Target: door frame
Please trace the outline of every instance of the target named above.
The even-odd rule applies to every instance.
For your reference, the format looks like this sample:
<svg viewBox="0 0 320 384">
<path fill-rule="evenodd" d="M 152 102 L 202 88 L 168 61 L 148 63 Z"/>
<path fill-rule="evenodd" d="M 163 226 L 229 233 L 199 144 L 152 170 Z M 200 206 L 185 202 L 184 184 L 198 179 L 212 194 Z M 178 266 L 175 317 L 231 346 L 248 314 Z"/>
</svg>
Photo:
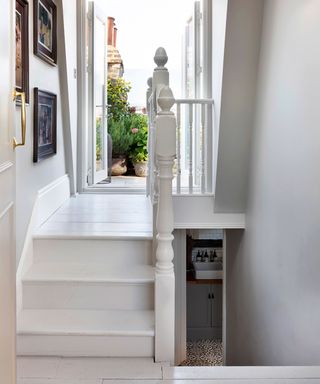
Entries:
<svg viewBox="0 0 320 384">
<path fill-rule="evenodd" d="M 175 288 L 176 292 L 175 297 L 175 364 L 179 365 L 182 361 L 186 359 L 187 336 L 187 300 L 186 261 L 186 234 L 187 229 L 174 229 L 174 239 L 173 243 L 174 253 L 175 283 Z M 227 246 L 226 241 L 226 232 L 223 228 L 223 271 L 222 294 L 222 337 L 223 359 L 223 366 L 226 366 L 226 339 L 227 335 L 226 328 L 226 317 L 227 313 L 226 308 L 226 292 L 227 278 L 226 267 L 227 269 L 226 250 Z M 199 229 L 197 228 L 187 228 L 190 229 Z M 206 228 L 210 230 L 214 228 Z"/>
<path fill-rule="evenodd" d="M 16 238 L 15 234 L 16 206 L 15 195 L 16 175 L 15 160 L 16 156 L 13 147 L 13 138 L 15 134 L 15 103 L 12 97 L 12 93 L 15 87 L 15 0 L 1 0 L 3 18 L 10 18 L 3 23 L 3 41 L 5 42 L 0 50 L 1 57 L 0 64 L 3 65 L 3 76 L 1 110 L 1 115 L 3 118 L 0 125 L 0 138 L 1 142 L 0 153 L 4 154 L 0 160 L 0 175 L 1 179 L 0 184 L 1 189 L 0 222 L 1 231 L 0 235 L 1 245 L 0 256 L 1 260 L 0 273 L 0 292 L 1 332 L 0 351 L 1 359 L 0 376 L 1 382 L 12 384 L 16 383 Z M 19 126 L 17 130 L 18 138 L 21 135 Z M 9 36 L 6 36 L 7 31 Z"/>
<path fill-rule="evenodd" d="M 87 71 L 88 75 L 88 153 L 88 185 L 92 186 L 108 177 L 108 153 L 107 120 L 106 101 L 107 103 L 107 27 L 107 17 L 103 12 L 93 1 L 89 1 L 88 6 L 88 67 Z M 105 40 L 103 45 L 104 49 L 104 59 L 103 84 L 101 89 L 102 95 L 102 117 L 101 121 L 102 133 L 101 137 L 102 145 L 102 170 L 98 171 L 96 169 L 96 109 L 97 105 L 96 96 L 97 91 L 96 88 L 96 56 L 99 49 L 96 37 L 96 20 L 101 22 L 104 26 L 105 30 Z"/>
<path fill-rule="evenodd" d="M 77 120 L 78 131 L 77 148 L 77 192 L 82 193 L 87 186 L 88 162 L 88 131 L 87 127 L 88 115 L 87 111 L 88 99 L 87 95 L 88 89 L 88 79 L 86 59 L 86 37 L 87 15 L 87 0 L 77 0 L 77 74 L 78 72 L 77 80 L 78 94 L 77 101 L 78 105 Z"/>
<path fill-rule="evenodd" d="M 88 19 L 87 11 L 87 0 L 78 0 L 77 13 L 77 75 L 78 97 L 77 96 L 78 108 L 77 123 L 78 129 L 77 152 L 77 193 L 121 194 L 145 194 L 145 189 L 135 188 L 108 188 L 108 183 L 104 187 L 100 187 L 93 185 L 89 187 L 88 180 L 88 161 L 89 157 L 88 144 L 89 137 L 88 132 L 88 72 L 89 69 L 86 62 L 87 58 L 86 46 L 87 42 L 86 31 Z"/>
</svg>

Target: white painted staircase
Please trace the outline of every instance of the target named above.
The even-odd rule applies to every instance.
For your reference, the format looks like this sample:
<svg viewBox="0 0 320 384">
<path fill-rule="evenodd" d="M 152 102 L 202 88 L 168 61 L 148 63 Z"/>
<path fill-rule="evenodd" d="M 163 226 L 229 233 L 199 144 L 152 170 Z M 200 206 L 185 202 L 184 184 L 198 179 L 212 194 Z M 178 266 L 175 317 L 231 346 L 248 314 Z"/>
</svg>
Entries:
<svg viewBox="0 0 320 384">
<path fill-rule="evenodd" d="M 70 356 L 143 357 L 154 357 L 154 269 L 152 262 L 151 210 L 147 199 L 142 196 L 133 196 L 137 199 L 133 205 L 131 197 L 100 195 L 84 195 L 70 201 L 64 206 L 35 234 L 33 239 L 34 257 L 33 264 L 22 280 L 23 308 L 18 318 L 18 355 Z M 112 203 L 122 198 L 122 204 L 117 212 Z"/>
</svg>

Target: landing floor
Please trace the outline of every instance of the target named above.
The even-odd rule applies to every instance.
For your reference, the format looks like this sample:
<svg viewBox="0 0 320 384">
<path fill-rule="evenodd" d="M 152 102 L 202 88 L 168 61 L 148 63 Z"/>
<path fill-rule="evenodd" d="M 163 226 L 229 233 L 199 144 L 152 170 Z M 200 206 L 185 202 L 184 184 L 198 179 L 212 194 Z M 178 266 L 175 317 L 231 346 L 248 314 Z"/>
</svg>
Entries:
<svg viewBox="0 0 320 384">
<path fill-rule="evenodd" d="M 112 236 L 121 237 L 152 237 L 152 208 L 149 199 L 142 195 L 117 194 L 82 194 L 68 200 L 40 229 L 36 235 L 39 236 L 62 236 L 74 238 L 79 236 L 98 237 L 108 237 Z"/>
<path fill-rule="evenodd" d="M 17 362 L 18 368 L 18 384 L 140 384 L 247 384 L 320 384 L 320 367 L 192 367 L 171 367 L 159 364 L 155 364 L 151 358 L 76 358 L 20 357 Z"/>
</svg>

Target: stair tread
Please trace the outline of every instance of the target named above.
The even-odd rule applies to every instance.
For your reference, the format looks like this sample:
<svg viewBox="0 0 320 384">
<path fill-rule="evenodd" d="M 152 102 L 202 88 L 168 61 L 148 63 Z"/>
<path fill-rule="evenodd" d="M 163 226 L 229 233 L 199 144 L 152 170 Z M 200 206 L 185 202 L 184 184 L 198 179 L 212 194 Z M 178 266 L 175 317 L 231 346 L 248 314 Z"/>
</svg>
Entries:
<svg viewBox="0 0 320 384">
<path fill-rule="evenodd" d="M 135 284 L 153 282 L 154 280 L 154 267 L 150 265 L 133 265 L 126 269 L 122 266 L 112 266 L 100 263 L 69 263 L 39 262 L 33 264 L 29 270 L 22 279 L 23 283 L 62 282 L 68 282 L 73 283 L 77 282 L 108 283 L 128 283 Z"/>
<path fill-rule="evenodd" d="M 24 309 L 21 313 L 18 319 L 18 334 L 23 335 L 29 334 L 38 335 L 88 335 L 141 336 L 154 336 L 154 311 L 148 310 L 76 310 Z"/>
<path fill-rule="evenodd" d="M 148 240 L 152 239 L 152 224 L 148 222 L 131 222 L 133 223 L 115 222 L 104 223 L 102 222 L 54 222 L 48 221 L 34 233 L 33 237 L 36 239 L 50 238 L 73 239 L 143 239 Z"/>
<path fill-rule="evenodd" d="M 152 232 L 146 231 L 126 233 L 127 232 L 119 233 L 120 232 L 115 233 L 110 231 L 108 232 L 97 232 L 93 233 L 76 231 L 71 233 L 59 232 L 50 232 L 39 230 L 33 234 L 33 239 L 38 240 L 50 239 L 67 240 L 88 240 L 92 239 L 103 240 L 118 240 L 116 239 L 125 240 L 152 240 L 153 236 Z"/>
</svg>

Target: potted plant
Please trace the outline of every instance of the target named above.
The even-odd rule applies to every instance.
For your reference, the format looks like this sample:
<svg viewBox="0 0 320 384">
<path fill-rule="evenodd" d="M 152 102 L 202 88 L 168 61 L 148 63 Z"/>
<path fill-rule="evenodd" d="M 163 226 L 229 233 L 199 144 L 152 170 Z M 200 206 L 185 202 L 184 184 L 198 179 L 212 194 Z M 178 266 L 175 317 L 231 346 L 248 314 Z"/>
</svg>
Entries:
<svg viewBox="0 0 320 384">
<path fill-rule="evenodd" d="M 148 133 L 147 120 L 146 116 L 142 115 L 136 115 L 133 119 L 133 126 L 131 130 L 133 136 L 133 140 L 130 153 L 130 158 L 134 166 L 136 176 L 143 177 L 147 177 L 147 164 L 148 158 L 147 145 Z"/>
<path fill-rule="evenodd" d="M 108 131 L 112 139 L 112 176 L 119 176 L 125 174 L 127 171 L 127 156 L 133 141 L 133 137 L 128 126 L 127 118 L 124 116 L 116 119 L 110 118 L 108 121 Z"/>
</svg>

